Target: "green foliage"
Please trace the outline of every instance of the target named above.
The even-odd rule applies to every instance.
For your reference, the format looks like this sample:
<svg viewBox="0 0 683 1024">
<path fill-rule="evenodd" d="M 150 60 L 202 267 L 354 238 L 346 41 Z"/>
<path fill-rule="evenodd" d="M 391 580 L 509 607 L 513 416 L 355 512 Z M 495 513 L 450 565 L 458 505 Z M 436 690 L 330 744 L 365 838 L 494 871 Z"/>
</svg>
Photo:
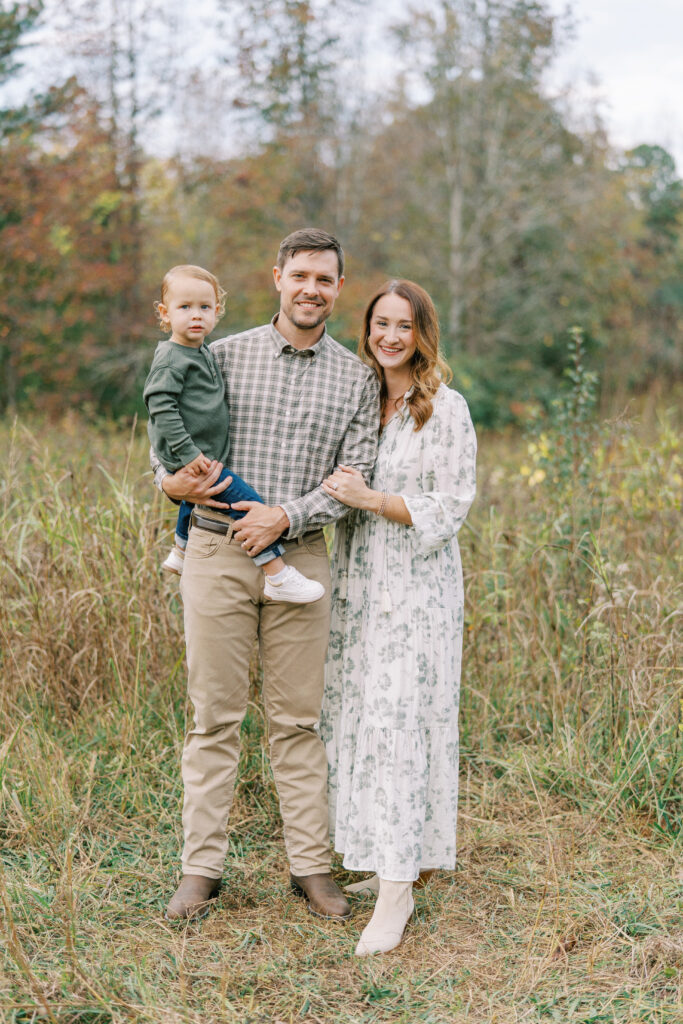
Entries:
<svg viewBox="0 0 683 1024">
<path fill-rule="evenodd" d="M 683 184 L 678 177 L 674 160 L 670 154 L 660 146 L 641 145 L 628 152 L 626 165 L 636 172 L 638 180 L 638 196 L 646 212 L 645 224 L 656 234 L 663 236 L 671 242 L 676 239 L 683 209 Z"/>
<path fill-rule="evenodd" d="M 3 2 L 0 8 L 0 85 L 4 84 L 21 66 L 17 58 L 22 45 L 21 41 L 26 32 L 34 26 L 44 6 L 42 0 L 33 3 Z"/>
<path fill-rule="evenodd" d="M 530 428 L 531 435 L 536 439 L 527 447 L 536 468 L 533 479 L 539 482 L 547 479 L 551 485 L 558 507 L 572 507 L 587 490 L 592 476 L 592 465 L 598 432 L 594 416 L 597 397 L 598 377 L 596 373 L 587 369 L 585 362 L 585 349 L 583 332 L 578 326 L 569 330 L 568 365 L 564 372 L 570 386 L 565 392 L 551 401 L 546 418 L 536 409 Z"/>
<path fill-rule="evenodd" d="M 0 88 L 21 71 L 22 65 L 18 58 L 24 45 L 23 36 L 35 26 L 44 8 L 44 4 L 42 0 L 32 3 L 13 3 L 0 5 Z M 0 148 L 4 143 L 6 138 L 13 133 L 30 131 L 46 117 L 53 113 L 56 105 L 55 100 L 62 89 L 55 87 L 45 96 L 36 98 L 31 102 L 12 107 L 0 106 Z"/>
</svg>

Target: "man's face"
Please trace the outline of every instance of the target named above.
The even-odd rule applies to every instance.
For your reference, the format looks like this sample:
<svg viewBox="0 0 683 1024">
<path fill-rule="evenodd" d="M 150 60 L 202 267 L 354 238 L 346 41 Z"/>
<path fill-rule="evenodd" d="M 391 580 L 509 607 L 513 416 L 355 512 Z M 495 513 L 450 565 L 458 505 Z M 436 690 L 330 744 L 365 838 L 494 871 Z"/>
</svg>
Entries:
<svg viewBox="0 0 683 1024">
<path fill-rule="evenodd" d="M 280 295 L 280 312 L 299 330 L 311 330 L 320 326 L 330 315 L 345 280 L 338 276 L 337 256 L 334 250 L 314 251 L 301 251 L 288 259 L 281 271 L 277 266 L 273 268 L 275 286 Z"/>
</svg>

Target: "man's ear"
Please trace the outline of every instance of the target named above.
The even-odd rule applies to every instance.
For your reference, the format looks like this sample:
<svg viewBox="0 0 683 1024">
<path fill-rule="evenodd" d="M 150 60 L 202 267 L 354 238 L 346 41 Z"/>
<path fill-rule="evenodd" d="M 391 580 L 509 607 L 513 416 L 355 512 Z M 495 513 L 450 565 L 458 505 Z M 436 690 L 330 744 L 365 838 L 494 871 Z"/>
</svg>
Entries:
<svg viewBox="0 0 683 1024">
<path fill-rule="evenodd" d="M 281 288 L 281 284 L 282 272 L 278 266 L 273 266 L 273 275 L 275 286 L 277 291 L 280 292 Z"/>
</svg>

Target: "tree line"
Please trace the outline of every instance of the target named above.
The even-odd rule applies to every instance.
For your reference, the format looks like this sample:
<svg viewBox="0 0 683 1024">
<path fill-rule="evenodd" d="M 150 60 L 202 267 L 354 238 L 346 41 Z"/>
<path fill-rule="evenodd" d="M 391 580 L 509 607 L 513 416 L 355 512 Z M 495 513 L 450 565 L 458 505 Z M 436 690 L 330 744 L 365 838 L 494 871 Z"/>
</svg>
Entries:
<svg viewBox="0 0 683 1024">
<path fill-rule="evenodd" d="M 67 405 L 120 415 L 139 409 L 139 389 L 158 334 L 151 309 L 162 273 L 176 262 L 197 262 L 215 271 L 228 291 L 228 311 L 215 336 L 262 322 L 274 312 L 270 267 L 281 236 L 309 223 L 335 231 L 349 255 L 347 284 L 331 329 L 338 340 L 353 345 L 365 299 L 388 275 L 414 278 L 431 292 L 441 315 L 444 350 L 479 422 L 497 425 L 524 417 L 530 405 L 551 401 L 565 366 L 567 331 L 578 325 L 607 392 L 619 395 L 680 374 L 683 315 L 682 185 L 670 153 L 646 142 L 629 152 L 615 150 L 594 110 L 578 116 L 571 88 L 553 95 L 546 83 L 555 58 L 569 39 L 572 24 L 539 0 L 430 0 L 383 23 L 379 3 L 338 0 L 200 0 L 194 12 L 176 0 L 142 4 L 141 0 L 37 0 L 0 6 L 0 413 L 28 407 L 55 413 Z"/>
</svg>

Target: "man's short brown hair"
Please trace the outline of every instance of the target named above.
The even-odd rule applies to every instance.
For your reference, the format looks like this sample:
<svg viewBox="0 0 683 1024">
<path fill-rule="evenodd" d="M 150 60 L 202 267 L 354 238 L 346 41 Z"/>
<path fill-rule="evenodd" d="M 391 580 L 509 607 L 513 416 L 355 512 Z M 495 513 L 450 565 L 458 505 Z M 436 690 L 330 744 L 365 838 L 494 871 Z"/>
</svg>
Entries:
<svg viewBox="0 0 683 1024">
<path fill-rule="evenodd" d="M 344 252 L 337 238 L 321 229 L 313 228 L 304 228 L 296 231 L 287 236 L 280 244 L 276 264 L 281 271 L 284 267 L 285 263 L 299 252 L 304 251 L 320 252 L 321 251 L 332 250 L 336 253 L 338 264 L 338 277 L 342 278 L 344 271 Z"/>
</svg>

